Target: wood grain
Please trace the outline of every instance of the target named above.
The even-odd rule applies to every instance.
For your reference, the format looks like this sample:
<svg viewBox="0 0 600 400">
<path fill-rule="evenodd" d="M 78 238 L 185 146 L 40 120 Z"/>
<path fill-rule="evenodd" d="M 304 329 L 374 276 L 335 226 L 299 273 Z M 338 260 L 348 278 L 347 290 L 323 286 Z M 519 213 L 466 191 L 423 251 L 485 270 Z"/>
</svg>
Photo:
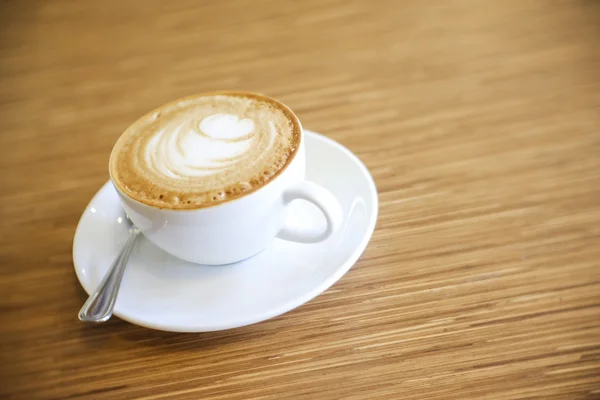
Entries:
<svg viewBox="0 0 600 400">
<path fill-rule="evenodd" d="M 0 224 L 0 311 L 0 397 L 7 399 L 502 399 L 600 399 L 600 3 L 594 0 L 300 1 L 80 1 L 2 1 L 0 83 Z M 75 316 L 86 296 L 75 278 L 71 255 L 72 237 L 83 208 L 107 177 L 107 161 L 112 144 L 128 124 L 153 107 L 183 95 L 214 89 L 256 90 L 281 99 L 296 111 L 305 127 L 325 134 L 352 149 L 371 169 L 380 193 L 380 215 L 374 237 L 363 256 L 346 276 L 323 295 L 284 316 L 246 328 L 207 334 L 176 334 L 147 330 L 115 319 L 103 326 L 84 326 Z"/>
</svg>

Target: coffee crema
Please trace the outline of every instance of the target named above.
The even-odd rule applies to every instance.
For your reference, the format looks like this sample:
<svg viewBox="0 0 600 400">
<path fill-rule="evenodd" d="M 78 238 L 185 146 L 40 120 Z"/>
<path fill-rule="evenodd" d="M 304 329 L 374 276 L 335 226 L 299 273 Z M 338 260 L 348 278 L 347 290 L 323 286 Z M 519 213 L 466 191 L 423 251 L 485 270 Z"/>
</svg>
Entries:
<svg viewBox="0 0 600 400">
<path fill-rule="evenodd" d="M 213 206 L 244 195 L 261 188 L 279 174 L 293 157 L 300 143 L 301 129 L 298 119 L 286 106 L 265 96 L 248 93 L 215 93 L 188 97 L 166 104 L 140 118 L 123 133 L 114 146 L 109 163 L 110 174 L 116 185 L 128 196 L 140 202 L 161 208 L 176 209 L 193 209 Z"/>
</svg>

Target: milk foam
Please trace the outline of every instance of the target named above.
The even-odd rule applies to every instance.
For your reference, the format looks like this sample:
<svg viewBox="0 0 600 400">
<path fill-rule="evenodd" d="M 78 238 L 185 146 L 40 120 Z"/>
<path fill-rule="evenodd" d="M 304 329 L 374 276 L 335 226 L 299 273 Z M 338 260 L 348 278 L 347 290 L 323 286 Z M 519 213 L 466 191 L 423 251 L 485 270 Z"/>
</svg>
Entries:
<svg viewBox="0 0 600 400">
<path fill-rule="evenodd" d="M 198 123 L 192 116 L 182 115 L 172 120 L 162 129 L 156 132 L 146 145 L 144 157 L 148 166 L 157 173 L 169 178 L 184 180 L 188 178 L 216 174 L 225 171 L 244 159 L 243 155 L 256 146 L 255 141 L 260 137 L 253 134 L 255 123 L 249 118 L 240 119 L 234 115 L 220 113 L 207 116 Z M 265 151 L 269 152 L 277 132 L 272 122 L 268 134 L 268 145 Z"/>
<path fill-rule="evenodd" d="M 214 139 L 238 139 L 248 135 L 253 132 L 255 125 L 253 121 L 247 118 L 241 119 L 237 116 L 223 113 L 219 113 L 204 118 L 200 124 L 200 130 L 209 136 Z"/>
<path fill-rule="evenodd" d="M 191 208 L 212 205 L 238 196 L 262 186 L 275 176 L 294 152 L 300 138 L 299 124 L 291 112 L 274 101 L 242 95 L 194 97 L 164 106 L 157 112 L 142 118 L 128 129 L 117 142 L 111 156 L 111 174 L 116 183 L 131 196 L 143 202 L 169 208 Z"/>
</svg>

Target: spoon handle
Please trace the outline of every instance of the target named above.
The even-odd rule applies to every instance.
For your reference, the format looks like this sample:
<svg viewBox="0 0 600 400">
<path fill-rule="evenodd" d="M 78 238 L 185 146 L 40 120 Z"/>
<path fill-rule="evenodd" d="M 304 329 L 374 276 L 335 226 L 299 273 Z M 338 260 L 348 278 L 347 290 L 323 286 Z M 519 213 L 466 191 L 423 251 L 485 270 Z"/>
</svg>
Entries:
<svg viewBox="0 0 600 400">
<path fill-rule="evenodd" d="M 107 321 L 112 315 L 113 310 L 124 271 L 132 249 L 140 232 L 139 230 L 134 227 L 130 231 L 128 238 L 110 267 L 104 278 L 96 290 L 87 300 L 81 308 L 78 316 L 81 321 L 98 323 Z"/>
</svg>

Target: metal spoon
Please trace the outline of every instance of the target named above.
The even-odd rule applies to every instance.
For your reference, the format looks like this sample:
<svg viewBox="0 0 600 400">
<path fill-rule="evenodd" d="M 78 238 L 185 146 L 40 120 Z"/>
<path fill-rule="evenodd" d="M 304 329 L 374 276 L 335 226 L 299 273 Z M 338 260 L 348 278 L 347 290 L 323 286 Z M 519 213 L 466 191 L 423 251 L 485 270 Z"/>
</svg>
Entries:
<svg viewBox="0 0 600 400">
<path fill-rule="evenodd" d="M 137 238 L 141 232 L 132 223 L 131 225 L 128 238 L 110 267 L 104 278 L 93 294 L 89 297 L 80 310 L 78 316 L 81 321 L 99 323 L 107 321 L 112 315 L 118 292 L 126 265 Z M 124 219 L 130 222 L 128 217 Z"/>
</svg>

